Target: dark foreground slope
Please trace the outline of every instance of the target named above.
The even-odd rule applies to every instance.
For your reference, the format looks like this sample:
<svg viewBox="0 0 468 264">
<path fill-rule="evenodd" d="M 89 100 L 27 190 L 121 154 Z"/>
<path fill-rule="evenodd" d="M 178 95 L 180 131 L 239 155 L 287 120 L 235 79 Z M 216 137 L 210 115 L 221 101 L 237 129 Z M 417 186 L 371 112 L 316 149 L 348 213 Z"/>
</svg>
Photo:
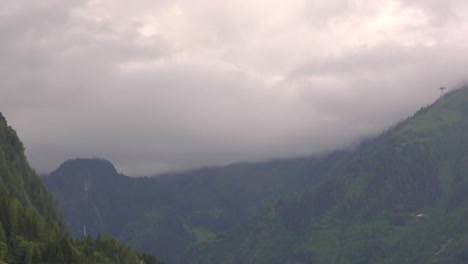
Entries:
<svg viewBox="0 0 468 264">
<path fill-rule="evenodd" d="M 239 163 L 223 167 L 198 169 L 180 173 L 176 173 L 147 178 L 132 178 L 119 174 L 110 162 L 102 159 L 78 159 L 66 161 L 59 168 L 43 179 L 58 201 L 61 209 L 75 237 L 82 237 L 85 225 L 89 235 L 107 232 L 136 249 L 153 253 L 172 263 L 177 262 L 179 257 L 189 248 L 204 242 L 211 241 L 218 233 L 226 231 L 241 223 L 254 215 L 257 210 L 272 200 L 289 193 L 307 189 L 340 167 L 335 164 L 347 161 L 350 153 L 338 152 L 319 158 L 301 158 L 260 163 Z"/>
<path fill-rule="evenodd" d="M 23 145 L 12 128 L 8 126 L 4 117 L 0 113 L 0 262 L 4 261 L 8 263 L 138 263 L 142 260 L 147 263 L 157 263 L 156 259 L 148 255 L 141 256 L 133 251 L 128 247 L 120 244 L 109 236 L 103 235 L 94 240 L 89 237 L 83 240 L 73 240 L 66 229 L 64 222 L 51 196 L 41 181 L 28 165 L 24 152 Z"/>
<path fill-rule="evenodd" d="M 214 241 L 201 245 L 186 255 L 186 262 L 195 263 L 392 263 L 468 263 L 468 87 L 447 95 L 429 107 L 422 109 L 411 118 L 397 125 L 376 139 L 361 146 L 346 169 L 329 178 L 296 198 L 278 201 L 274 206 L 266 208 L 242 226 L 218 236 Z"/>
</svg>

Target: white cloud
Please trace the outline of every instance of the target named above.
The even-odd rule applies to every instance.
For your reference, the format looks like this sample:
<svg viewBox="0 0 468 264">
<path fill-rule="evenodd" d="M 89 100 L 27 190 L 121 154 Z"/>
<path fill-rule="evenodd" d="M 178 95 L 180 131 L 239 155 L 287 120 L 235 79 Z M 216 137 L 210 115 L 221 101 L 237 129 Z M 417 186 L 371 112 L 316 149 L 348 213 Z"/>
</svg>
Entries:
<svg viewBox="0 0 468 264">
<path fill-rule="evenodd" d="M 15 2 L 3 0 L 0 15 L 0 45 L 1 109 L 24 141 L 31 164 L 39 171 L 49 171 L 68 158 L 98 156 L 111 159 L 122 172 L 137 175 L 204 165 L 317 153 L 346 145 L 364 136 L 377 133 L 436 98 L 439 86 L 452 87 L 465 78 L 464 65 L 468 58 L 466 38 L 468 31 L 468 22 L 463 12 L 468 7 L 465 1 L 377 1 L 341 0 L 327 1 L 208 1 L 91 0 L 61 1 L 52 0 Z"/>
</svg>

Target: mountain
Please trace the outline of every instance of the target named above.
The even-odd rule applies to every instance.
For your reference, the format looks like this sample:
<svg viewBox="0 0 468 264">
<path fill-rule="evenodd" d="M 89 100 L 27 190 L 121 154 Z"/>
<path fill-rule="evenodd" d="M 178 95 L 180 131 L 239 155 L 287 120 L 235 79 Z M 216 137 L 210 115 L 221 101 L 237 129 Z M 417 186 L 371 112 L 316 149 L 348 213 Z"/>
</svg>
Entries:
<svg viewBox="0 0 468 264">
<path fill-rule="evenodd" d="M 106 235 L 102 235 L 93 240 L 89 236 L 82 240 L 73 240 L 57 207 L 51 195 L 41 181 L 30 167 L 24 154 L 24 148 L 15 131 L 7 124 L 6 120 L 0 112 L 0 264 L 4 261 L 8 263 L 141 263 L 154 264 L 161 263 L 155 257 L 145 254 L 141 255 L 133 251 L 127 246 L 120 244 L 114 239 Z"/>
<path fill-rule="evenodd" d="M 154 177 L 132 178 L 118 173 L 109 161 L 101 159 L 80 159 L 68 160 L 43 180 L 56 198 L 67 222 L 71 227 L 74 237 L 82 237 L 85 225 L 88 234 L 95 235 L 106 232 L 116 237 L 121 241 L 141 251 L 150 252 L 172 263 L 176 263 L 186 250 L 204 242 L 214 239 L 217 234 L 229 230 L 253 216 L 258 209 L 284 195 L 307 189 L 341 167 L 336 163 L 345 163 L 349 158 L 349 152 L 337 152 L 321 157 L 313 157 L 279 160 L 257 163 L 238 163 L 227 166 L 203 168 L 184 172 L 159 175 Z"/>
<path fill-rule="evenodd" d="M 412 117 L 396 125 L 375 139 L 364 143 L 356 150 L 350 162 L 345 165 L 344 169 L 326 178 L 319 184 L 297 196 L 279 200 L 274 205 L 264 208 L 243 224 L 218 236 L 208 243 L 203 243 L 185 255 L 184 260 L 193 263 L 393 263 L 468 263 L 468 87 L 447 94 L 430 106 L 423 108 Z"/>
<path fill-rule="evenodd" d="M 6 120 L 0 112 L 0 190 L 2 194 L 7 195 L 19 201 L 23 207 L 34 209 L 38 213 L 42 215 L 46 215 L 63 227 L 64 222 L 56 206 L 52 197 L 45 187 L 41 180 L 36 176 L 34 171 L 29 166 L 24 153 L 24 148 L 15 131 L 8 125 Z"/>
</svg>

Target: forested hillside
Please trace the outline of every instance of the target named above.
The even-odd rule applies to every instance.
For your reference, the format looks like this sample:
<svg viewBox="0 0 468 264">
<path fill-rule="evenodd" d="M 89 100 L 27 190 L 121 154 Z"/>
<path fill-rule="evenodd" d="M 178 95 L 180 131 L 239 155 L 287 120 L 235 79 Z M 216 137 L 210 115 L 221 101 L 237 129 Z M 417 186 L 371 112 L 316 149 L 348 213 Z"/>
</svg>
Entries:
<svg viewBox="0 0 468 264">
<path fill-rule="evenodd" d="M 332 176 L 295 198 L 283 199 L 262 211 L 241 226 L 219 236 L 210 243 L 204 243 L 185 256 L 192 263 L 385 263 L 468 263 L 468 88 L 464 88 L 446 95 L 429 107 L 423 108 L 411 118 L 395 126 L 374 140 L 366 142 L 356 152 L 352 160 L 343 171 Z"/>
<path fill-rule="evenodd" d="M 254 215 L 259 208 L 283 195 L 307 189 L 341 167 L 337 165 L 349 161 L 349 152 L 338 152 L 321 157 L 311 157 L 272 161 L 260 163 L 239 163 L 221 167 L 203 168 L 180 173 L 175 173 L 146 178 L 132 178 L 119 174 L 110 162 L 102 159 L 77 159 L 64 162 L 59 168 L 44 179 L 47 185 L 54 194 L 75 237 L 82 237 L 85 225 L 89 234 L 96 235 L 106 231 L 121 241 L 139 250 L 153 253 L 172 263 L 177 261 L 184 251 L 196 245 L 213 240 L 217 234 L 233 228 Z"/>
<path fill-rule="evenodd" d="M 105 235 L 93 239 L 89 236 L 82 240 L 76 240 L 72 239 L 52 198 L 42 182 L 31 169 L 24 154 L 24 148 L 16 133 L 7 123 L 5 118 L 0 112 L 0 262 L 13 263 L 138 263 L 160 263 L 153 256 L 137 254 L 128 247 L 118 243 L 115 239 Z"/>
</svg>

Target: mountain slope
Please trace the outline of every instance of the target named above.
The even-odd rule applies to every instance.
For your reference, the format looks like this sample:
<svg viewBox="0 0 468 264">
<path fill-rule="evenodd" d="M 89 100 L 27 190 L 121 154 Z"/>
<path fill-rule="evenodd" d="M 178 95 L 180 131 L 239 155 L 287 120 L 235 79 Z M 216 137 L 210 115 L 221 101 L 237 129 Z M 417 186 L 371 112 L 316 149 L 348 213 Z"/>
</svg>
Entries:
<svg viewBox="0 0 468 264">
<path fill-rule="evenodd" d="M 141 256 L 133 251 L 127 246 L 123 246 L 109 236 L 102 235 L 94 240 L 89 237 L 83 240 L 73 240 L 66 229 L 64 223 L 52 198 L 42 182 L 30 168 L 25 157 L 23 145 L 12 128 L 8 126 L 5 118 L 0 112 L 0 262 L 4 261 L 8 263 L 138 263 L 142 261 L 148 264 L 153 263 L 160 263 L 153 257 L 145 254 Z"/>
<path fill-rule="evenodd" d="M 267 208 L 241 226 L 218 237 L 213 242 L 202 244 L 185 256 L 192 263 L 468 263 L 468 176 L 468 87 L 446 95 L 429 107 L 422 109 L 411 118 L 397 125 L 374 140 L 362 145 L 356 152 L 353 159 L 342 172 L 336 174 L 296 198 L 278 201 L 275 206 Z"/>
<path fill-rule="evenodd" d="M 200 243 L 211 240 L 216 234 L 230 229 L 252 216 L 258 208 L 282 195 L 308 188 L 333 171 L 341 168 L 335 164 L 348 161 L 349 152 L 337 152 L 320 158 L 301 158 L 260 163 L 239 163 L 223 167 L 203 168 L 180 173 L 172 173 L 149 178 L 132 178 L 119 174 L 109 161 L 97 159 L 77 159 L 67 161 L 44 179 L 51 192 L 55 195 L 75 237 L 82 237 L 85 224 L 88 234 L 95 235 L 102 232 L 107 232 L 139 250 L 153 253 L 175 263 L 186 249 Z"/>
<path fill-rule="evenodd" d="M 45 187 L 41 180 L 35 174 L 30 168 L 24 155 L 24 148 L 15 131 L 7 124 L 6 120 L 0 112 L 0 192 L 7 193 L 13 196 L 20 201 L 22 206 L 28 208 L 35 210 L 40 214 L 49 216 L 54 220 L 63 223 L 59 212 L 53 201 L 52 197 Z"/>
</svg>

